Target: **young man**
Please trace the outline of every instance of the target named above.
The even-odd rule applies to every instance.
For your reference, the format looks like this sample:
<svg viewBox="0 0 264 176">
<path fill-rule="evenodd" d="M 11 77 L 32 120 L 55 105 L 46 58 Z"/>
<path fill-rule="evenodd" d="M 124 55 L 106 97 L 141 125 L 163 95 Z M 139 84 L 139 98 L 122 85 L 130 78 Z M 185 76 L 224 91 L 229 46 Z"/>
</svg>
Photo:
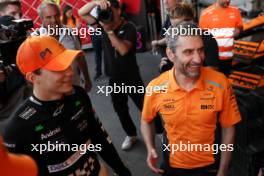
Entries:
<svg viewBox="0 0 264 176">
<path fill-rule="evenodd" d="M 111 141 L 98 119 L 95 118 L 95 114 L 88 96 L 84 89 L 72 86 L 73 72 L 71 65 L 75 58 L 79 56 L 82 51 L 76 50 L 66 50 L 55 38 L 48 36 L 34 36 L 27 39 L 20 47 L 17 54 L 17 65 L 21 72 L 25 77 L 33 86 L 33 95 L 26 100 L 13 114 L 5 129 L 4 134 L 5 145 L 11 152 L 27 154 L 31 156 L 37 163 L 40 175 L 89 175 L 101 176 L 105 172 L 103 164 L 98 159 L 96 153 L 98 153 L 111 168 L 119 175 L 130 175 L 129 171 L 122 162 Z"/>
<path fill-rule="evenodd" d="M 60 19 L 60 9 L 58 5 L 56 3 L 48 1 L 47 2 L 43 1 L 38 8 L 38 13 L 42 21 L 42 27 L 38 30 L 32 33 L 31 35 L 36 36 L 49 35 L 54 37 L 68 49 L 80 50 L 81 49 L 81 45 L 80 41 L 77 36 L 73 34 L 72 30 L 66 26 L 62 25 L 62 23 Z M 88 68 L 86 64 L 85 57 L 83 56 L 74 61 L 72 65 L 74 71 L 74 75 L 73 84 L 76 85 L 82 85 L 80 72 L 82 73 L 84 80 L 84 87 L 88 93 L 91 89 L 92 85 L 89 74 Z M 48 29 L 52 29 L 55 31 L 60 31 L 51 33 Z"/>
<path fill-rule="evenodd" d="M 158 86 L 167 84 L 167 91 L 154 93 L 150 96 L 145 96 L 141 124 L 141 129 L 148 151 L 147 162 L 150 169 L 156 173 L 163 173 L 164 176 L 207 176 L 216 175 L 212 168 L 214 163 L 213 153 L 221 152 L 221 157 L 220 166 L 216 176 L 226 176 L 231 156 L 234 139 L 235 130 L 234 125 L 240 121 L 240 114 L 237 106 L 235 97 L 229 84 L 227 79 L 224 75 L 209 68 L 203 68 L 202 66 L 204 59 L 204 46 L 201 36 L 194 33 L 188 33 L 180 35 L 173 35 L 171 27 L 166 37 L 167 43 L 167 47 L 166 52 L 169 59 L 173 62 L 174 66 L 171 70 L 164 73 L 157 78 L 150 82 L 149 87 Z M 152 123 L 157 112 L 159 112 L 164 122 L 165 133 L 168 142 L 163 149 L 168 155 L 164 162 L 164 171 L 156 167 L 157 157 L 152 129 Z M 216 124 L 218 116 L 222 129 L 222 150 L 213 146 Z M 173 28 L 178 30 L 181 29 L 196 31 L 198 27 L 195 23 L 189 22 L 182 22 Z"/>
<path fill-rule="evenodd" d="M 88 3 L 79 10 L 79 14 L 82 18 L 86 20 L 88 24 L 93 24 L 97 22 L 101 25 L 103 29 L 102 34 L 102 41 L 106 74 L 110 77 L 109 82 L 109 86 L 113 87 L 116 86 L 123 89 L 124 86 L 129 87 L 135 87 L 136 91 L 129 92 L 129 90 L 118 93 L 112 92 L 111 96 L 114 108 L 119 117 L 121 124 L 123 128 L 127 134 L 121 148 L 124 150 L 132 149 L 131 148 L 137 139 L 137 131 L 135 126 L 129 113 L 128 101 L 128 97 L 130 97 L 138 108 L 138 109 L 142 111 L 144 95 L 144 92 L 137 91 L 139 87 L 144 87 L 144 85 L 140 75 L 139 70 L 136 59 L 136 41 L 137 37 L 135 25 L 130 22 L 126 21 L 121 15 L 121 10 L 119 2 L 116 0 L 99 0 L 97 1 L 92 1 Z M 95 8 L 99 6 L 103 10 L 110 9 L 112 13 L 112 17 L 110 21 L 98 20 L 92 16 Z"/>
<path fill-rule="evenodd" d="M 19 0 L 0 0 L 0 16 L 11 16 L 15 18 L 17 20 L 21 18 L 22 16 L 21 4 Z"/>
<path fill-rule="evenodd" d="M 219 50 L 220 67 L 220 71 L 226 75 L 230 74 L 232 63 L 233 52 L 232 52 L 234 44 L 234 38 L 239 35 L 239 34 L 243 29 L 243 22 L 238 8 L 230 5 L 230 0 L 217 0 L 214 4 L 210 6 L 202 12 L 199 22 L 200 27 L 205 30 L 209 30 L 215 38 L 218 44 Z"/>
</svg>

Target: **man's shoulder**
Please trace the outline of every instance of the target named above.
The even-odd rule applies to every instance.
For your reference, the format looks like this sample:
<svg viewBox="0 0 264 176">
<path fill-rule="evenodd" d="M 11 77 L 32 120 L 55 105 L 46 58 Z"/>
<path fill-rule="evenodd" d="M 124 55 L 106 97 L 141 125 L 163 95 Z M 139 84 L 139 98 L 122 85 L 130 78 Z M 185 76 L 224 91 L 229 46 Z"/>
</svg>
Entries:
<svg viewBox="0 0 264 176">
<path fill-rule="evenodd" d="M 133 22 L 129 21 L 125 22 L 125 23 L 123 28 L 130 31 L 135 30 L 136 32 L 136 26 Z"/>
<path fill-rule="evenodd" d="M 31 123 L 27 123 L 32 120 L 37 113 L 38 111 L 33 102 L 30 101 L 29 98 L 22 102 L 21 105 L 17 108 L 15 110 L 10 116 L 7 120 L 5 126 L 5 132 L 10 131 L 19 131 L 19 130 L 24 128 L 24 129 L 28 128 Z"/>
<path fill-rule="evenodd" d="M 87 105 L 91 106 L 91 103 L 89 95 L 87 93 L 84 88 L 83 88 L 79 86 L 74 86 L 74 90 L 72 95 L 69 96 L 74 96 L 75 98 L 76 100 L 76 98 L 82 101 L 85 101 Z"/>
<path fill-rule="evenodd" d="M 32 97 L 29 97 L 20 104 L 11 115 L 10 117 L 10 121 L 15 121 L 24 122 L 31 119 L 35 114 L 37 114 L 38 109 L 37 106 L 36 102 L 32 101 L 31 98 Z"/>
<path fill-rule="evenodd" d="M 205 67 L 202 68 L 202 73 L 204 77 L 203 77 L 205 82 L 209 84 L 213 85 L 221 89 L 225 89 L 227 86 L 228 80 L 226 76 L 222 73 L 211 68 Z"/>
<path fill-rule="evenodd" d="M 206 8 L 202 11 L 201 16 L 205 16 L 209 14 L 214 12 L 215 8 L 214 4 L 212 5 L 211 5 Z"/>
<path fill-rule="evenodd" d="M 74 94 L 75 94 L 79 96 L 89 97 L 84 88 L 83 88 L 79 86 L 74 85 L 73 87 L 74 89 Z"/>
<path fill-rule="evenodd" d="M 160 86 L 168 82 L 169 80 L 169 74 L 170 70 L 168 71 L 167 71 L 163 73 L 157 77 L 150 81 L 151 82 L 147 85 L 150 86 Z"/>
</svg>

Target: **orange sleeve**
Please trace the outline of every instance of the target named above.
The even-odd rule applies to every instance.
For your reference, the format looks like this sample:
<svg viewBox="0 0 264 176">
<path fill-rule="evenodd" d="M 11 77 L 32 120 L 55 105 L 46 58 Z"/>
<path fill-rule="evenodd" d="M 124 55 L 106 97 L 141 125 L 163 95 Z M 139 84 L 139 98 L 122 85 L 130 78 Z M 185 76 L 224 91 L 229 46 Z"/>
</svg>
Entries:
<svg viewBox="0 0 264 176">
<path fill-rule="evenodd" d="M 233 92 L 233 90 L 229 83 L 227 82 L 228 83 L 227 88 L 225 91 L 224 95 L 223 99 L 224 98 L 223 108 L 220 114 L 220 122 L 222 127 L 226 128 L 232 126 L 242 120 L 240 114 L 236 100 L 236 98 Z"/>
<path fill-rule="evenodd" d="M 150 122 L 155 118 L 157 111 L 156 113 L 154 99 L 155 94 L 153 94 L 149 95 L 145 94 L 143 108 L 142 113 L 142 117 L 145 121 Z M 148 87 L 145 89 L 150 89 L 151 87 L 149 84 Z"/>
</svg>

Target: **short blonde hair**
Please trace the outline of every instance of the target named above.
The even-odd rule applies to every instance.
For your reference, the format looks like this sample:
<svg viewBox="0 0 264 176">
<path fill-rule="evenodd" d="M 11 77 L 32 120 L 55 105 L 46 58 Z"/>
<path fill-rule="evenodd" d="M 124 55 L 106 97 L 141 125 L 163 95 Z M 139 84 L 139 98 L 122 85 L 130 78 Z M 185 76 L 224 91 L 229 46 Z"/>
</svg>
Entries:
<svg viewBox="0 0 264 176">
<path fill-rule="evenodd" d="M 173 9 L 169 12 L 169 16 L 171 19 L 184 17 L 187 20 L 194 20 L 195 16 L 195 11 L 192 5 L 188 3 L 184 2 L 183 2 L 179 4 Z"/>
</svg>

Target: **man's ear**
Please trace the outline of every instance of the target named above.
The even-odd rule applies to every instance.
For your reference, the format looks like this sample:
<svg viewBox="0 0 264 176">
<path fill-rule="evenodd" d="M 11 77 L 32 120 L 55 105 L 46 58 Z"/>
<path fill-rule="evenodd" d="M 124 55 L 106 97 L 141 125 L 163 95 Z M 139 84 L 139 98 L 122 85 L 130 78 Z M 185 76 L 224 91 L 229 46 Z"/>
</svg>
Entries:
<svg viewBox="0 0 264 176">
<path fill-rule="evenodd" d="M 25 77 L 27 81 L 28 81 L 33 84 L 36 80 L 36 74 L 33 73 L 33 72 L 30 72 L 26 73 Z"/>
<path fill-rule="evenodd" d="M 175 59 L 175 54 L 168 46 L 166 49 L 166 53 L 169 60 L 173 63 L 174 63 Z"/>
</svg>

